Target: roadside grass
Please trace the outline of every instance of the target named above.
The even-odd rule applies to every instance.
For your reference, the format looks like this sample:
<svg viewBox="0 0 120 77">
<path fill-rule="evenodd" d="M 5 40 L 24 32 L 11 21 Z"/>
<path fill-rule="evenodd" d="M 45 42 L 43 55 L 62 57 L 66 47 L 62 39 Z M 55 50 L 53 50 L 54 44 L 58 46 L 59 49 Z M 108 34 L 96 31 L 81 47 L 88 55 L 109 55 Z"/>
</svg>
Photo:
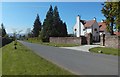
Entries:
<svg viewBox="0 0 120 77">
<path fill-rule="evenodd" d="M 120 49 L 109 48 L 103 47 L 97 47 L 89 49 L 90 52 L 100 53 L 97 51 L 102 51 L 102 54 L 115 55 L 119 55 L 120 57 L 120 54 L 117 52 L 120 52 Z"/>
<path fill-rule="evenodd" d="M 63 44 L 51 43 L 43 43 L 41 44 L 50 46 L 59 47 L 69 47 L 80 46 L 77 44 Z"/>
<path fill-rule="evenodd" d="M 33 37 L 35 38 L 28 38 L 28 40 L 24 40 L 32 43 L 43 43 L 41 39 L 37 37 Z"/>
<path fill-rule="evenodd" d="M 27 42 L 36 43 L 49 46 L 60 47 L 68 47 L 81 46 L 78 44 L 64 44 L 60 43 L 62 44 L 54 43 L 47 43 L 43 42 L 38 38 L 28 38 L 28 40 L 26 40 Z"/>
<path fill-rule="evenodd" d="M 13 42 L 7 45 L 2 48 L 2 74 L 5 75 L 73 75 L 73 74 L 62 68 L 61 68 L 54 64 L 48 61 L 37 55 L 32 51 L 28 49 L 20 43 L 17 43 L 17 48 L 15 51 L 14 47 L 14 43 Z"/>
</svg>

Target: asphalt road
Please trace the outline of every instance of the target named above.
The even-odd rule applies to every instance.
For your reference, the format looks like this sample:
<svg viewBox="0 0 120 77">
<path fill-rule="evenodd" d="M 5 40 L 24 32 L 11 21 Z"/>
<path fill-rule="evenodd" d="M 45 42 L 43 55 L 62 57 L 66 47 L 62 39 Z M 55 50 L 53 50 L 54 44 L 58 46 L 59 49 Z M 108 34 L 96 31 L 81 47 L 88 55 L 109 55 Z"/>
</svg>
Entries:
<svg viewBox="0 0 120 77">
<path fill-rule="evenodd" d="M 78 75 L 118 75 L 118 58 L 117 56 L 113 56 L 101 54 L 98 54 L 86 52 L 82 52 L 68 49 L 64 49 L 55 47 L 46 46 L 38 44 L 28 43 L 29 42 L 18 41 L 20 42 L 24 45 L 26 46 L 35 52 L 35 53 L 48 60 L 55 64 L 56 64 L 61 67 L 65 68 L 66 70 L 70 70 L 69 71 Z"/>
</svg>

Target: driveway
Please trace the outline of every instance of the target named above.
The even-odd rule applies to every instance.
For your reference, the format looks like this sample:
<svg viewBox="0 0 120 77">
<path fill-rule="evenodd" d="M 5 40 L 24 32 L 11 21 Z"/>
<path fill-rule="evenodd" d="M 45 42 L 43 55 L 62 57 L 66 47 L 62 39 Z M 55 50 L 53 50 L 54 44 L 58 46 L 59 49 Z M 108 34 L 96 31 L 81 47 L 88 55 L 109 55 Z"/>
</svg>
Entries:
<svg viewBox="0 0 120 77">
<path fill-rule="evenodd" d="M 67 70 L 68 70 L 73 73 L 79 75 L 118 75 L 118 58 L 117 56 L 113 56 L 101 54 L 91 53 L 81 52 L 77 52 L 74 50 L 65 49 L 54 47 L 46 46 L 38 44 L 28 43 L 29 42 L 18 41 L 20 42 L 27 47 L 34 51 L 35 53 L 44 58 L 61 67 L 66 69 Z"/>
<path fill-rule="evenodd" d="M 82 46 L 70 47 L 61 47 L 59 48 L 70 49 L 80 51 L 89 52 L 90 47 L 91 48 L 98 47 L 102 47 L 99 45 L 82 45 Z"/>
</svg>

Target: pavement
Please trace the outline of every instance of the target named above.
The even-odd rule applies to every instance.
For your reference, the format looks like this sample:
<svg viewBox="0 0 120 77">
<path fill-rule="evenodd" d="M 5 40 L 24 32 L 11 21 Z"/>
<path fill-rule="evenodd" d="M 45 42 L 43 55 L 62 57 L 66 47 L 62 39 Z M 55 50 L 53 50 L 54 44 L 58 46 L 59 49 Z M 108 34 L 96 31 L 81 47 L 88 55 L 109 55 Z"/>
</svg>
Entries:
<svg viewBox="0 0 120 77">
<path fill-rule="evenodd" d="M 63 68 L 77 75 L 118 75 L 118 57 L 116 56 L 102 54 L 92 53 L 83 52 L 79 52 L 75 50 L 66 49 L 62 48 L 47 46 L 42 45 L 38 44 L 30 43 L 22 41 L 18 41 L 20 42 L 27 47 L 32 50 L 38 55 L 55 64 L 62 68 Z"/>
<path fill-rule="evenodd" d="M 98 47 L 103 47 L 99 45 L 82 45 L 82 46 L 70 47 L 59 47 L 61 48 L 68 49 L 77 50 L 78 51 L 89 52 L 90 47 L 91 48 Z"/>
</svg>

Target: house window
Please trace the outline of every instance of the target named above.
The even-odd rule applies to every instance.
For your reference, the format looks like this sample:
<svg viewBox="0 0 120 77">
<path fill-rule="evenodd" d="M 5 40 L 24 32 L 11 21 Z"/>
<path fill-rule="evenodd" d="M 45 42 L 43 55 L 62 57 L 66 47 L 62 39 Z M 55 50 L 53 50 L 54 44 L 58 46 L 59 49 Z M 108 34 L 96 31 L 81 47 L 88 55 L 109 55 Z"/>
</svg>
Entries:
<svg viewBox="0 0 120 77">
<path fill-rule="evenodd" d="M 82 30 L 85 31 L 85 29 Z"/>
<path fill-rule="evenodd" d="M 97 28 L 95 28 L 94 31 L 97 31 Z"/>
<path fill-rule="evenodd" d="M 77 29 L 74 30 L 77 31 Z"/>
</svg>

